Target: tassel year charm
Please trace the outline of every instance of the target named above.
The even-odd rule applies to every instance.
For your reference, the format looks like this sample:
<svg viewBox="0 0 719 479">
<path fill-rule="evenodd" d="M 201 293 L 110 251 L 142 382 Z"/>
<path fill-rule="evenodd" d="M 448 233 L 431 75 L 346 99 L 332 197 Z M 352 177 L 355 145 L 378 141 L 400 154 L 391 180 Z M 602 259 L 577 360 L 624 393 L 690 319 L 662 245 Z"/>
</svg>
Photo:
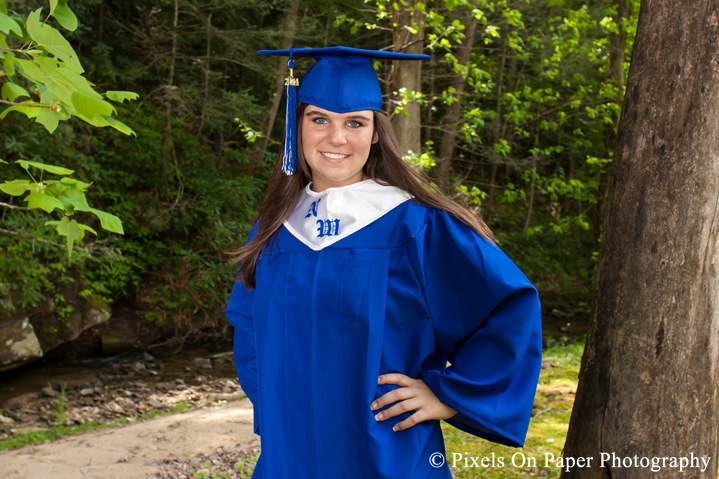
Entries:
<svg viewBox="0 0 719 479">
<path fill-rule="evenodd" d="M 296 147 L 296 134 L 297 130 L 296 123 L 296 112 L 297 102 L 296 87 L 299 86 L 299 80 L 293 76 L 294 62 L 290 54 L 290 58 L 288 65 L 290 71 L 289 75 L 285 80 L 285 85 L 287 85 L 287 98 L 286 119 L 285 142 L 282 170 L 286 175 L 292 175 L 297 170 Z"/>
</svg>

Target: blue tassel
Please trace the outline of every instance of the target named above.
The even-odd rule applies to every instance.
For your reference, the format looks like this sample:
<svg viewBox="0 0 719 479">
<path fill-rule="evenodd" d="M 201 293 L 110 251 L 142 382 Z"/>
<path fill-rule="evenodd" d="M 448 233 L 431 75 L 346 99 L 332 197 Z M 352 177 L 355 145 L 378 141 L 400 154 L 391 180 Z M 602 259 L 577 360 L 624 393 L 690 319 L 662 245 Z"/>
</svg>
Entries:
<svg viewBox="0 0 719 479">
<path fill-rule="evenodd" d="M 285 82 L 287 86 L 286 130 L 285 131 L 285 142 L 282 171 L 288 175 L 292 175 L 297 169 L 296 149 L 297 143 L 296 136 L 297 132 L 296 119 L 296 109 L 297 105 L 296 88 L 300 82 L 293 76 L 294 62 L 290 51 L 290 59 L 288 63 L 290 73 Z"/>
</svg>

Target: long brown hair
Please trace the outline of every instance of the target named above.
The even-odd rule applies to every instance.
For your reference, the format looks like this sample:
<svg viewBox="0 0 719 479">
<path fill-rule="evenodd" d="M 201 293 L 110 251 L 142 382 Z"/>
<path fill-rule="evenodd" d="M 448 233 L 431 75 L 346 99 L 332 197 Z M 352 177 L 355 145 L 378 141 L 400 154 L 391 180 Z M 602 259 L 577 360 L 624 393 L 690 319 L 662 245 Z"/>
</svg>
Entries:
<svg viewBox="0 0 719 479">
<path fill-rule="evenodd" d="M 461 221 L 487 240 L 494 240 L 494 235 L 484 221 L 442 194 L 438 192 L 426 175 L 412 167 L 401 158 L 398 142 L 390 122 L 383 113 L 374 111 L 374 127 L 378 135 L 378 141 L 371 146 L 369 156 L 363 171 L 365 177 L 403 190 L 414 196 L 413 203 L 445 211 Z M 296 150 L 298 169 L 293 175 L 287 175 L 281 171 L 283 147 L 280 151 L 280 157 L 276 164 L 270 179 L 267 192 L 258 214 L 261 221 L 255 237 L 244 246 L 229 253 L 233 256 L 229 263 L 242 262 L 237 278 L 245 284 L 248 289 L 254 289 L 256 267 L 263 250 L 267 247 L 270 255 L 280 228 L 294 208 L 299 194 L 311 180 L 311 171 L 304 157 L 302 143 L 302 120 L 307 104 L 299 102 L 297 110 L 297 145 Z"/>
</svg>

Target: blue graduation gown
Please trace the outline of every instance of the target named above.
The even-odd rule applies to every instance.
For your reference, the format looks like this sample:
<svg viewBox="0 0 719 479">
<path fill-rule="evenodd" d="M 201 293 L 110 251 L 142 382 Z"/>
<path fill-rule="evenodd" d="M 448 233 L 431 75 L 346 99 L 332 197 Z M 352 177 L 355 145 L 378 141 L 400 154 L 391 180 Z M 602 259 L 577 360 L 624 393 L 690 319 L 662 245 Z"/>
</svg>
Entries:
<svg viewBox="0 0 719 479">
<path fill-rule="evenodd" d="M 256 288 L 250 293 L 241 282 L 235 282 L 226 314 L 235 329 L 235 360 L 240 384 L 254 406 L 254 433 L 261 434 L 262 450 L 252 479 L 308 479 L 451 478 L 448 463 L 433 468 L 429 456 L 445 450 L 439 420 L 426 421 L 396 433 L 391 428 L 415 412 L 411 411 L 377 423 L 370 402 L 401 386 L 391 384 L 377 385 L 378 375 L 396 373 L 423 379 L 440 400 L 459 412 L 446 422 L 473 435 L 505 445 L 522 446 L 526 435 L 541 365 L 541 312 L 536 289 L 500 249 L 447 213 L 406 201 L 359 231 L 315 252 L 282 227 L 272 255 L 261 257 L 256 270 Z"/>
</svg>

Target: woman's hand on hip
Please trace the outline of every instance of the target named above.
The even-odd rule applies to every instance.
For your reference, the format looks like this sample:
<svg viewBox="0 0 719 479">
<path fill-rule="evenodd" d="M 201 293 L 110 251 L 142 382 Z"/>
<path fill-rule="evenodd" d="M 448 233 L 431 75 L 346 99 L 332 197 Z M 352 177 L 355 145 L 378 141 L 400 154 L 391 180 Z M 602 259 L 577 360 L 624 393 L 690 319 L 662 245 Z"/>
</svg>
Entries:
<svg viewBox="0 0 719 479">
<path fill-rule="evenodd" d="M 456 415 L 457 411 L 443 403 L 438 398 L 422 379 L 414 379 L 400 373 L 391 373 L 379 377 L 378 384 L 398 384 L 400 388 L 390 391 L 374 401 L 370 406 L 372 410 L 377 410 L 387 405 L 400 401 L 399 403 L 375 415 L 376 421 L 382 421 L 409 411 L 417 411 L 408 418 L 398 423 L 393 428 L 394 432 L 407 429 L 423 421 L 432 420 L 448 419 Z"/>
</svg>

